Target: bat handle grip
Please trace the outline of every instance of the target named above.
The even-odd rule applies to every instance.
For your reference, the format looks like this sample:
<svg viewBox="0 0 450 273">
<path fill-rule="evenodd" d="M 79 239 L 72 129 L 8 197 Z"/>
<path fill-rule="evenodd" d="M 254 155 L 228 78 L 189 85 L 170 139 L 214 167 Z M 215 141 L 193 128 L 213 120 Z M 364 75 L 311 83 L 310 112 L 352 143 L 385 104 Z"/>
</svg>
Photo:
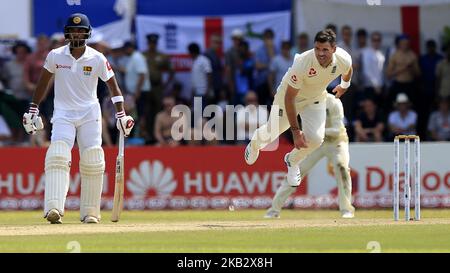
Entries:
<svg viewBox="0 0 450 273">
<path fill-rule="evenodd" d="M 123 156 L 124 154 L 124 134 L 121 130 L 120 132 L 119 139 L 119 156 Z"/>
</svg>

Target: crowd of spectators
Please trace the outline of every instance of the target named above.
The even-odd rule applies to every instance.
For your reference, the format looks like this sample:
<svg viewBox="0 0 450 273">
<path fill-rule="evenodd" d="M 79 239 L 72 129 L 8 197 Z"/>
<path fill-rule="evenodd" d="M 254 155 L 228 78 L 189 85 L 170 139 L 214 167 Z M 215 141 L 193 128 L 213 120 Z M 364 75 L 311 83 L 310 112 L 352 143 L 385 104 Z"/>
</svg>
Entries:
<svg viewBox="0 0 450 273">
<path fill-rule="evenodd" d="M 147 50 L 141 53 L 132 40 L 121 44 L 107 43 L 100 41 L 88 45 L 105 54 L 115 72 L 116 78 L 125 98 L 125 110 L 135 118 L 136 125 L 127 143 L 131 145 L 155 145 L 159 146 L 243 144 L 251 137 L 254 128 L 267 120 L 270 106 L 282 77 L 292 63 L 295 54 L 301 53 L 312 48 L 313 44 L 307 33 L 298 34 L 293 43 L 286 41 L 275 44 L 275 33 L 267 28 L 260 36 L 262 40 L 261 47 L 251 51 L 248 38 L 241 29 L 234 29 L 229 38 L 215 34 L 210 37 L 210 47 L 202 49 L 197 43 L 191 43 L 185 50 L 192 60 L 189 95 L 183 92 L 186 83 L 179 80 L 170 57 L 158 48 L 159 35 L 152 33 L 147 35 Z M 411 49 L 410 37 L 399 33 L 393 45 L 383 43 L 383 34 L 376 31 L 369 33 L 363 29 L 354 30 L 348 25 L 338 28 L 333 25 L 327 25 L 337 33 L 339 45 L 352 55 L 354 72 L 350 89 L 342 98 L 344 106 L 346 124 L 351 142 L 373 142 L 390 141 L 396 134 L 419 134 L 423 140 L 436 141 L 450 141 L 450 114 L 449 107 L 450 85 L 450 44 L 439 49 L 435 40 L 426 41 L 426 51 L 421 56 Z M 11 47 L 12 58 L 0 60 L 0 145 L 45 146 L 49 143 L 54 92 L 52 85 L 46 98 L 40 105 L 40 110 L 46 129 L 33 136 L 26 135 L 22 127 L 22 115 L 26 111 L 47 54 L 52 49 L 64 45 L 63 37 L 58 36 L 51 38 L 41 34 L 33 48 L 23 41 L 18 41 Z M 184 105 L 193 109 L 195 96 L 201 103 L 201 111 L 209 105 L 216 106 L 214 114 L 208 117 L 203 116 L 198 120 L 189 117 L 192 135 L 204 126 L 208 126 L 209 117 L 221 120 L 213 131 L 218 135 L 189 140 L 173 140 L 171 129 L 178 119 L 170 115 L 175 105 Z M 117 137 L 113 108 L 106 85 L 99 79 L 98 96 L 102 107 L 104 145 L 115 145 Z M 224 115 L 227 105 L 244 105 L 232 116 Z M 222 49 L 223 39 L 232 39 L 231 47 Z M 340 82 L 337 78 L 328 86 L 328 92 Z M 281 140 L 290 141 L 290 133 L 284 133 Z M 224 125 L 231 120 L 233 124 L 230 138 L 230 126 Z M 257 105 L 266 106 L 263 110 L 254 110 Z"/>
</svg>

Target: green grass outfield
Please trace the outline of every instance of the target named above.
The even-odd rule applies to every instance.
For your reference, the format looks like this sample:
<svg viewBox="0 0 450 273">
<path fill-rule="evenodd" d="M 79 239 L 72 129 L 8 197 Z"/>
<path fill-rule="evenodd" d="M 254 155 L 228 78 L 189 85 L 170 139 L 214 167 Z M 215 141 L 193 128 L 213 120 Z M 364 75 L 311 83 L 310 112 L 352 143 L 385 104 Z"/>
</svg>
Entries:
<svg viewBox="0 0 450 273">
<path fill-rule="evenodd" d="M 95 225 L 81 224 L 78 220 L 78 211 L 67 211 L 63 225 L 49 225 L 42 217 L 42 211 L 12 212 L 0 211 L 0 252 L 69 252 L 79 244 L 81 252 L 272 252 L 370 252 L 373 246 L 378 247 L 381 252 L 450 252 L 450 210 L 422 210 L 422 221 L 400 222 L 393 222 L 391 210 L 358 210 L 354 219 L 341 219 L 337 210 L 283 210 L 281 219 L 263 219 L 264 210 L 219 210 L 197 211 L 186 210 L 182 211 L 126 211 L 122 213 L 120 222 L 114 223 L 109 222 L 110 212 L 105 210 L 102 215 L 102 223 Z"/>
</svg>

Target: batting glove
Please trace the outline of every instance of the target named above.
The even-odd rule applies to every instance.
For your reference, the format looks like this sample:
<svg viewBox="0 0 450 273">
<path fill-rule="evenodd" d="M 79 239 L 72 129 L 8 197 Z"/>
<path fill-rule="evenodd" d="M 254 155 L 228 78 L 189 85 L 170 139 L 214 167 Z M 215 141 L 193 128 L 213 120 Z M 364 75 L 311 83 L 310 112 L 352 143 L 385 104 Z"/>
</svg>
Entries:
<svg viewBox="0 0 450 273">
<path fill-rule="evenodd" d="M 39 116 L 39 112 L 38 105 L 30 102 L 30 106 L 28 112 L 23 114 L 23 125 L 27 134 L 31 134 L 34 135 L 38 130 L 42 130 L 44 127 L 42 120 L 43 119 Z"/>
<path fill-rule="evenodd" d="M 123 132 L 124 136 L 127 137 L 129 136 L 131 131 L 134 126 L 134 120 L 131 116 L 127 116 L 125 113 L 125 111 L 121 111 L 117 113 L 116 114 L 117 121 L 116 125 L 119 131 Z"/>
</svg>

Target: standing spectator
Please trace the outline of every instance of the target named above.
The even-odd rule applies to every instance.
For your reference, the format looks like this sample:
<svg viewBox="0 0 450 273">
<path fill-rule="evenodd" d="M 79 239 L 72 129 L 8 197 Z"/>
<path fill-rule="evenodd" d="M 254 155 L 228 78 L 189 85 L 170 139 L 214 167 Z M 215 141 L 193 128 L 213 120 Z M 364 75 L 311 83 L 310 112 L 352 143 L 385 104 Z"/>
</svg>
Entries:
<svg viewBox="0 0 450 273">
<path fill-rule="evenodd" d="M 424 85 L 423 92 L 421 98 L 426 99 L 428 103 L 427 103 L 429 108 L 436 97 L 436 68 L 438 64 L 443 58 L 443 56 L 437 52 L 437 46 L 435 40 L 428 40 L 426 43 L 426 53 L 420 57 L 420 66 L 422 73 L 423 87 Z M 424 102 L 422 99 L 419 101 Z"/>
<path fill-rule="evenodd" d="M 422 83 L 419 100 L 420 102 L 417 109 L 420 114 L 418 118 L 418 132 L 420 136 L 426 136 L 427 127 L 427 123 L 429 116 L 437 95 L 436 84 L 436 68 L 438 63 L 442 60 L 443 56 L 437 52 L 436 48 L 437 48 L 436 42 L 433 40 L 428 40 L 426 43 L 426 53 L 420 57 L 420 68 L 422 72 Z"/>
<path fill-rule="evenodd" d="M 49 52 L 50 46 L 50 42 L 49 38 L 45 35 L 41 35 L 37 37 L 37 42 L 36 49 L 33 53 L 29 54 L 25 62 L 24 67 L 24 77 L 25 85 L 27 89 L 30 94 L 35 90 L 37 83 L 41 74 L 44 63 L 46 57 Z M 52 115 L 53 109 L 54 92 L 50 89 L 40 106 L 40 113 L 44 116 L 48 118 Z M 51 128 L 46 127 L 46 131 Z M 47 133 L 49 134 L 49 130 Z M 53 83 L 50 84 L 53 85 Z"/>
<path fill-rule="evenodd" d="M 117 82 L 119 86 L 122 90 L 125 90 L 124 75 L 125 77 L 125 68 L 129 57 L 125 55 L 123 45 L 124 43 L 120 41 L 114 41 L 110 43 L 110 49 L 111 49 L 108 56 L 106 56 L 108 61 L 110 64 L 115 73 L 115 75 Z"/>
<path fill-rule="evenodd" d="M 49 48 L 50 44 L 49 38 L 45 35 L 40 35 L 37 39 L 37 46 L 35 52 L 29 55 L 26 60 L 24 67 L 25 70 L 24 77 L 26 87 L 31 94 L 34 91 L 42 70 L 46 57 L 49 52 Z"/>
<path fill-rule="evenodd" d="M 436 76 L 437 78 L 436 87 L 438 91 L 438 95 L 441 97 L 449 97 L 450 95 L 450 45 L 449 43 L 446 47 L 446 55 L 445 59 L 441 60 L 438 64 L 436 68 Z"/>
<path fill-rule="evenodd" d="M 390 113 L 388 119 L 389 132 L 390 140 L 397 135 L 403 134 L 408 135 L 416 135 L 417 113 L 413 110 L 410 109 L 410 104 L 407 95 L 404 93 L 398 93 L 396 100 L 396 105 L 397 110 Z"/>
<path fill-rule="evenodd" d="M 171 96 L 163 97 L 163 110 L 157 114 L 155 122 L 154 133 L 158 146 L 169 146 L 173 147 L 179 145 L 179 142 L 174 140 L 172 136 L 171 129 L 172 131 L 172 126 L 178 119 L 178 117 L 172 117 L 171 114 L 172 109 L 175 105 L 175 98 Z"/>
<path fill-rule="evenodd" d="M 263 45 L 256 51 L 255 66 L 256 71 L 255 80 L 255 87 L 259 98 L 260 104 L 266 105 L 270 105 L 271 102 L 270 89 L 268 82 L 269 69 L 270 63 L 275 56 L 278 52 L 278 51 L 274 43 L 274 33 L 272 29 L 269 28 L 264 30 L 263 35 Z"/>
<path fill-rule="evenodd" d="M 364 90 L 365 95 L 370 96 L 375 98 L 375 102 L 380 106 L 383 98 L 384 76 L 383 70 L 385 61 L 385 57 L 381 50 L 381 46 L 382 38 L 381 33 L 377 32 L 373 32 L 371 35 L 371 46 L 365 48 L 361 51 L 362 69 L 362 74 Z"/>
<path fill-rule="evenodd" d="M 305 32 L 301 32 L 297 37 L 296 42 L 296 46 L 291 49 L 291 56 L 294 57 L 296 53 L 297 54 L 300 54 L 310 49 L 309 44 L 309 35 Z"/>
<path fill-rule="evenodd" d="M 333 31 L 336 35 L 336 36 L 338 35 L 337 26 L 335 24 L 331 23 L 327 24 L 325 27 L 325 29 L 329 29 Z"/>
<path fill-rule="evenodd" d="M 205 56 L 209 59 L 211 63 L 212 73 L 212 85 L 214 92 L 214 102 L 217 102 L 218 97 L 223 85 L 223 67 L 221 57 L 221 53 L 222 41 L 221 36 L 217 34 L 213 34 L 210 39 L 210 46 L 205 53 Z"/>
<path fill-rule="evenodd" d="M 353 34 L 352 29 L 349 25 L 344 25 L 341 29 L 342 40 L 337 43 L 338 46 L 342 48 L 350 54 L 352 50 L 353 46 L 352 45 L 352 38 Z"/>
<path fill-rule="evenodd" d="M 2 115 L 0 113 L 0 147 L 6 145 L 10 142 L 12 135 L 12 133 L 8 125 Z"/>
<path fill-rule="evenodd" d="M 392 103 L 395 99 L 398 93 L 405 92 L 416 109 L 417 105 L 417 89 L 415 85 L 415 81 L 418 76 L 420 76 L 420 70 L 416 54 L 411 50 L 409 38 L 405 35 L 404 35 L 399 38 L 399 43 L 398 48 L 389 60 L 387 70 L 387 77 L 394 79 L 388 95 L 388 103 Z"/>
<path fill-rule="evenodd" d="M 149 77 L 151 85 L 151 91 L 149 95 L 149 115 L 147 118 L 147 122 L 146 127 L 148 128 L 149 136 L 149 141 L 154 142 L 155 138 L 153 134 L 155 118 L 158 112 L 162 110 L 162 100 L 164 91 L 173 80 L 174 78 L 175 72 L 170 61 L 170 57 L 165 54 L 158 51 L 158 45 L 159 35 L 155 33 L 151 33 L 146 36 L 148 48 L 144 55 L 145 55 L 149 72 Z M 164 73 L 168 74 L 165 81 L 164 78 Z"/>
<path fill-rule="evenodd" d="M 377 109 L 377 107 L 373 100 L 367 97 L 361 104 L 363 109 L 361 113 L 357 117 L 353 123 L 355 131 L 355 141 L 360 142 L 379 142 L 383 141 L 383 133 L 385 125 L 384 124 L 383 119 L 380 113 Z"/>
<path fill-rule="evenodd" d="M 255 61 L 249 49 L 249 44 L 245 41 L 241 41 L 239 48 L 239 59 L 235 71 L 235 75 L 234 79 L 235 85 L 235 91 L 233 100 L 235 105 L 242 104 L 244 103 L 244 98 L 246 94 L 249 90 L 254 88 L 254 81 L 253 77 L 255 66 Z"/>
<path fill-rule="evenodd" d="M 449 99 L 447 98 L 440 98 L 439 102 L 439 106 L 438 110 L 433 112 L 430 117 L 428 123 L 428 130 L 430 135 L 430 139 L 434 141 L 450 141 L 450 120 Z"/>
<path fill-rule="evenodd" d="M 240 57 L 239 49 L 241 41 L 243 41 L 243 32 L 239 29 L 234 29 L 231 34 L 232 46 L 226 51 L 225 56 L 225 76 L 226 74 L 225 80 L 228 85 L 230 94 L 227 96 L 231 98 L 235 96 L 236 90 L 236 85 L 234 80 L 235 76 L 235 71 L 237 67 Z"/>
<path fill-rule="evenodd" d="M 253 91 L 249 91 L 245 97 L 245 108 L 241 108 L 237 111 L 236 115 L 237 133 L 237 143 L 246 144 L 251 138 L 254 132 L 258 127 L 267 122 L 268 116 L 267 108 L 259 106 L 257 94 Z"/>
<path fill-rule="evenodd" d="M 200 49 L 199 45 L 195 43 L 191 43 L 188 47 L 189 53 L 193 61 L 192 66 L 191 72 L 192 88 L 192 97 L 200 97 L 202 98 L 202 110 L 206 107 L 212 94 L 212 72 L 211 63 L 209 59 L 205 56 L 200 54 Z M 192 105 L 194 105 L 193 102 L 193 98 L 192 99 Z"/>
<path fill-rule="evenodd" d="M 129 41 L 124 44 L 124 52 L 129 58 L 125 68 L 125 85 L 127 93 L 132 95 L 137 106 L 138 118 L 138 130 L 140 131 L 141 135 L 146 141 L 150 140 L 153 133 L 146 127 L 146 120 L 149 116 L 149 110 L 151 85 L 148 74 L 148 69 L 145 58 L 142 53 L 136 50 L 135 44 Z"/>
<path fill-rule="evenodd" d="M 283 41 L 281 44 L 281 54 L 275 56 L 272 61 L 270 65 L 270 72 L 268 80 L 269 80 L 269 85 L 271 89 L 271 97 L 273 98 L 276 93 L 278 84 L 280 84 L 283 77 L 287 71 L 291 66 L 293 62 L 293 57 L 290 53 L 291 46 L 289 41 Z"/>
<path fill-rule="evenodd" d="M 361 55 L 362 57 L 362 52 L 367 46 L 368 32 L 364 29 L 358 29 L 356 35 L 356 47 L 354 51 L 354 55 L 352 55 L 353 60 L 353 68 L 352 85 L 355 84 L 360 85 L 362 82 L 362 62 Z"/>
<path fill-rule="evenodd" d="M 9 89 L 11 89 L 13 95 L 15 99 L 14 104 L 9 106 L 12 106 L 16 112 L 18 118 L 27 110 L 31 97 L 31 93 L 27 89 L 25 85 L 24 78 L 24 65 L 27 57 L 31 50 L 27 44 L 22 42 L 18 42 L 12 47 L 12 51 L 15 56 L 15 58 L 5 64 L 4 76 L 7 81 L 7 85 Z M 14 126 L 13 135 L 13 139 L 19 142 L 24 141 L 24 131 L 18 123 L 18 126 Z"/>
<path fill-rule="evenodd" d="M 349 88 L 346 95 L 340 98 L 343 104 L 344 112 L 344 116 L 352 120 L 354 118 L 355 110 L 357 102 L 357 96 L 362 92 L 358 92 L 359 90 L 358 82 L 355 78 L 355 70 L 359 69 L 357 61 L 359 58 L 356 53 L 357 51 L 353 44 L 353 32 L 352 28 L 348 25 L 344 25 L 341 29 L 341 33 L 342 39 L 337 44 L 337 46 L 341 47 L 351 55 L 353 61 L 352 65 L 354 73 L 352 77 L 352 83 Z"/>
</svg>

